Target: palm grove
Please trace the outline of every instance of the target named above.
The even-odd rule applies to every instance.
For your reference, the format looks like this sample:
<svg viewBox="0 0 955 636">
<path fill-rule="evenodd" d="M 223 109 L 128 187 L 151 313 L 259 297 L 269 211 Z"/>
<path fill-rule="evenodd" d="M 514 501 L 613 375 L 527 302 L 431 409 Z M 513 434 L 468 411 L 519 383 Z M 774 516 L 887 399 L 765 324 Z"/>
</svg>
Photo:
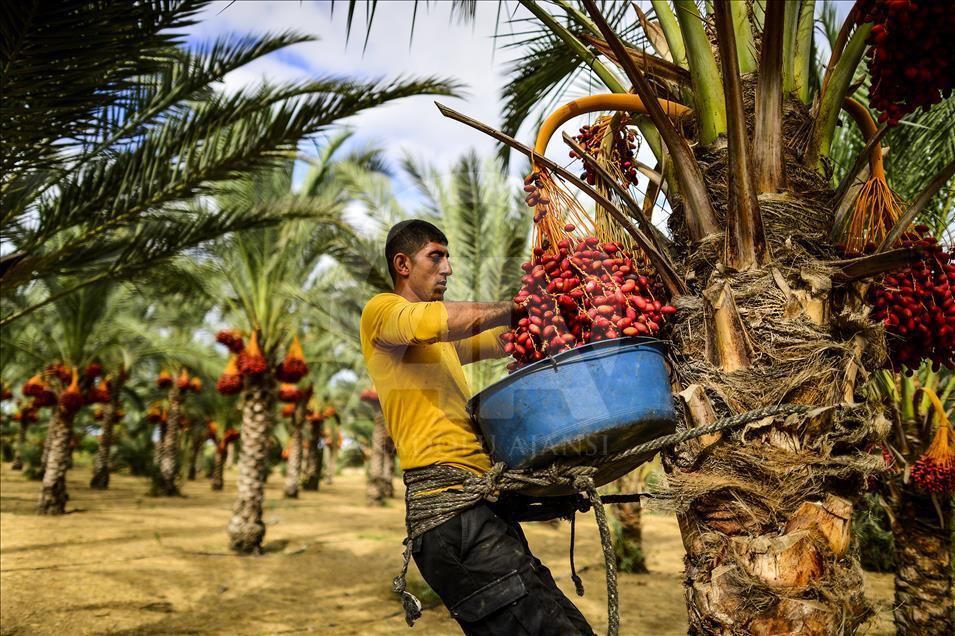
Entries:
<svg viewBox="0 0 955 636">
<path fill-rule="evenodd" d="M 895 620 L 901 634 L 951 631 L 951 491 L 923 470 L 926 457 L 951 471 L 953 441 L 944 408 L 954 383 L 944 363 L 944 326 L 922 335 L 894 299 L 942 258 L 931 245 L 952 221 L 952 70 L 917 61 L 939 37 L 892 44 L 902 20 L 915 35 L 944 31 L 943 18 L 888 2 L 859 1 L 841 26 L 827 3 L 651 1 L 646 13 L 630 4 L 523 0 L 511 7 L 524 27 L 501 104 L 504 139 L 571 98 L 586 76 L 590 93 L 635 94 L 627 116 L 601 118 L 609 139 L 629 133 L 654 156 L 634 189 L 605 181 L 616 161 L 612 143 L 594 148 L 584 164 L 606 204 L 596 212 L 630 218 L 651 234 L 646 218 L 655 207 L 669 211 L 667 235 L 652 234 L 656 270 L 676 272 L 671 291 L 678 311 L 670 338 L 683 355 L 672 378 L 688 428 L 724 416 L 786 401 L 818 406 L 812 417 L 762 422 L 745 432 L 688 444 L 664 456 L 668 502 L 678 518 L 686 552 L 685 593 L 691 630 L 697 633 L 839 632 L 855 630 L 869 615 L 852 530 L 853 506 L 866 490 L 889 512 L 897 562 Z M 65 476 L 76 448 L 97 452 L 92 487 L 107 487 L 110 464 L 150 477 L 156 495 L 176 495 L 182 469 L 194 476 L 199 450 L 211 439 L 218 487 L 225 458 L 238 439 L 238 492 L 229 531 L 231 548 L 254 553 L 263 543 L 263 480 L 288 447 L 286 496 L 294 496 L 316 465 L 317 436 L 358 414 L 370 442 L 375 411 L 357 398 L 366 384 L 355 337 L 362 300 L 388 284 L 376 251 L 381 232 L 405 213 L 389 191 L 389 169 L 376 148 L 356 148 L 333 129 L 338 120 L 389 101 L 418 94 L 453 95 L 457 82 L 434 78 L 363 83 L 335 78 L 251 87 L 227 94 L 214 88 L 226 73 L 308 38 L 292 33 L 227 38 L 187 49 L 182 36 L 205 2 L 33 2 L 16 3 L 3 23 L 1 320 L 4 426 L 17 437 L 15 460 L 42 481 L 37 511 L 61 515 L 68 501 Z M 410 158 L 403 168 L 417 183 L 432 214 L 466 252 L 456 298 L 503 296 L 514 292 L 533 214 L 509 193 L 496 163 L 465 156 L 447 181 Z M 343 208 L 356 201 L 372 212 L 377 231 L 360 233 L 343 221 Z M 936 93 L 900 94 L 896 88 L 908 62 Z M 951 288 L 936 278 L 923 303 L 952 314 Z M 501 376 L 499 365 L 472 371 L 475 389 Z M 309 167 L 303 184 L 293 188 L 292 167 L 302 159 Z M 817 51 L 817 25 L 830 41 L 828 60 Z M 302 139 L 318 140 L 315 156 L 298 153 Z M 459 2 L 454 10 L 473 18 L 475 3 Z M 658 99 L 686 107 L 672 118 Z M 328 381 L 347 368 L 346 381 Z"/>
</svg>

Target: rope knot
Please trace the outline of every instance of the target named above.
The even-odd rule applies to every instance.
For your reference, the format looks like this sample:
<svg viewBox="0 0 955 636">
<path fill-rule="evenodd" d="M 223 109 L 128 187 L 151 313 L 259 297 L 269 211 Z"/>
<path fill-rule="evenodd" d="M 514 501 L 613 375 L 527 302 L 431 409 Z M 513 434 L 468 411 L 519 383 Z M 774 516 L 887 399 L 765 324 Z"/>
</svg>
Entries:
<svg viewBox="0 0 955 636">
<path fill-rule="evenodd" d="M 464 490 L 469 493 L 474 494 L 490 502 L 496 502 L 498 499 L 497 491 L 500 489 L 499 482 L 507 467 L 502 463 L 495 463 L 489 471 L 480 476 L 470 476 L 465 479 L 463 485 Z"/>
<path fill-rule="evenodd" d="M 595 487 L 593 479 L 591 475 L 583 474 L 585 475 L 579 475 L 574 478 L 573 485 L 574 489 L 578 492 L 591 492 Z"/>
</svg>

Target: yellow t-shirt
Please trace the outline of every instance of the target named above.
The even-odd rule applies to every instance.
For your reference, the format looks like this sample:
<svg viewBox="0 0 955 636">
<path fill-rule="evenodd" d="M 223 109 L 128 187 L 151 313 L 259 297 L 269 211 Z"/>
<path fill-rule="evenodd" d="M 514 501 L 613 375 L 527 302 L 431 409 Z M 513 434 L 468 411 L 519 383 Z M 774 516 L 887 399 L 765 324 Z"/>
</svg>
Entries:
<svg viewBox="0 0 955 636">
<path fill-rule="evenodd" d="M 491 469 L 491 460 L 484 450 L 478 434 L 471 424 L 466 408 L 471 392 L 461 364 L 504 355 L 499 339 L 504 328 L 492 329 L 464 340 L 448 341 L 448 316 L 444 302 L 411 302 L 395 293 L 381 293 L 370 299 L 362 312 L 360 334 L 362 353 L 379 396 L 389 434 L 395 444 L 402 468 L 409 469 L 438 464 L 453 466 L 479 474 Z"/>
</svg>

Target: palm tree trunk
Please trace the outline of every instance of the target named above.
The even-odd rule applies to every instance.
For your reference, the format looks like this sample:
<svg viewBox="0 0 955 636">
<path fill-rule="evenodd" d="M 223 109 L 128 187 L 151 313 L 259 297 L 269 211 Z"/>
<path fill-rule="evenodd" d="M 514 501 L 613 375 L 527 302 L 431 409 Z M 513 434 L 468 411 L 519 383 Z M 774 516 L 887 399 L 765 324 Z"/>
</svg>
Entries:
<svg viewBox="0 0 955 636">
<path fill-rule="evenodd" d="M 38 480 L 42 480 L 46 470 L 47 461 L 49 456 L 50 442 L 51 438 L 49 424 L 44 439 L 40 462 L 39 471 L 33 475 L 32 479 Z M 51 417 L 51 423 L 53 418 Z M 55 405 L 53 408 L 56 409 Z"/>
<path fill-rule="evenodd" d="M 952 541 L 953 505 L 950 497 L 940 496 L 938 510 L 931 499 L 908 484 L 900 484 L 897 496 L 893 497 L 893 530 L 896 561 L 894 619 L 897 634 L 901 636 L 940 636 L 955 633 L 955 600 L 953 596 Z"/>
<path fill-rule="evenodd" d="M 382 469 L 383 485 L 384 494 L 386 498 L 395 498 L 394 480 L 396 457 L 396 448 L 391 438 L 386 434 L 386 447 Z"/>
<path fill-rule="evenodd" d="M 197 423 L 192 426 L 191 435 L 191 440 L 188 467 L 187 472 L 187 480 L 192 481 L 196 479 L 198 471 L 199 455 L 206 438 L 205 435 L 206 428 L 202 423 Z"/>
<path fill-rule="evenodd" d="M 286 478 L 284 492 L 285 498 L 297 498 L 301 476 L 302 456 L 303 452 L 302 435 L 302 422 L 305 411 L 305 402 L 301 399 L 296 405 L 291 422 L 291 430 L 289 454 L 286 466 Z"/>
<path fill-rule="evenodd" d="M 26 436 L 29 423 L 20 421 L 17 436 L 17 442 L 14 449 L 14 454 L 12 466 L 12 470 L 19 470 L 23 469 L 22 450 L 26 443 Z"/>
<path fill-rule="evenodd" d="M 122 380 L 116 377 L 111 384 L 111 398 L 109 403 L 103 407 L 103 423 L 100 441 L 94 461 L 93 473 L 90 484 L 92 489 L 108 489 L 110 474 L 109 462 L 114 426 L 116 422 L 120 401 L 120 393 L 122 386 Z"/>
<path fill-rule="evenodd" d="M 159 464 L 159 480 L 157 492 L 160 496 L 180 496 L 180 491 L 177 483 L 179 468 L 179 426 L 181 406 L 181 392 L 175 382 L 168 393 L 168 420 L 165 427 L 165 431 L 160 443 Z"/>
<path fill-rule="evenodd" d="M 857 555 L 849 552 L 853 500 L 862 492 L 863 476 L 875 467 L 861 449 L 877 437 L 872 414 L 857 409 L 825 412 L 813 416 L 769 419 L 748 428 L 681 445 L 666 454 L 665 466 L 686 552 L 684 588 L 690 634 L 829 634 L 854 632 L 873 611 L 864 596 L 863 578 Z M 738 272 L 713 267 L 718 246 L 691 245 L 683 260 L 690 278 L 699 281 L 696 294 L 681 299 L 672 338 L 682 357 L 675 370 L 687 428 L 699 427 L 719 418 L 786 402 L 823 407 L 854 401 L 859 364 L 871 368 L 884 342 L 880 331 L 870 331 L 860 310 L 842 305 L 845 292 L 825 260 L 837 258 L 828 238 L 832 224 L 831 191 L 825 181 L 799 167 L 797 155 L 787 148 L 787 168 L 791 189 L 784 197 L 759 201 L 775 261 Z M 710 194 L 718 211 L 726 208 L 723 151 L 701 154 Z M 675 237 L 687 236 L 678 212 L 671 219 Z M 801 122 L 785 121 L 787 131 Z M 852 323 L 851 330 L 834 326 Z"/>
<path fill-rule="evenodd" d="M 53 407 L 53 416 L 50 421 L 47 436 L 48 451 L 45 469 L 43 475 L 42 488 L 37 507 L 37 513 L 43 515 L 57 515 L 64 514 L 68 496 L 65 476 L 68 469 L 68 462 L 70 454 L 69 446 L 72 433 L 73 414 L 64 411 L 58 407 Z"/>
<path fill-rule="evenodd" d="M 383 413 L 380 408 L 375 408 L 374 426 L 371 443 L 371 451 L 367 477 L 367 505 L 372 506 L 384 506 L 385 500 L 385 483 L 384 466 L 388 440 Z"/>
<path fill-rule="evenodd" d="M 617 559 L 618 571 L 633 573 L 648 573 L 642 545 L 642 506 L 639 500 L 635 502 L 616 504 L 611 507 L 611 511 L 617 523 L 617 531 L 614 538 L 614 549 Z M 643 487 L 643 479 L 638 469 L 620 478 L 616 482 L 620 492 L 626 494 L 640 492 Z"/>
<path fill-rule="evenodd" d="M 211 489 L 214 491 L 219 491 L 223 490 L 224 484 L 224 469 L 228 452 L 227 448 L 221 449 L 217 447 L 216 449 L 211 481 Z"/>
<path fill-rule="evenodd" d="M 235 443 L 227 445 L 225 464 L 225 468 L 233 468 L 237 463 L 237 447 Z"/>
<path fill-rule="evenodd" d="M 308 439 L 306 443 L 306 451 L 303 488 L 307 491 L 318 491 L 320 482 L 323 462 L 322 425 L 322 420 L 315 420 L 310 423 L 310 429 Z"/>
<path fill-rule="evenodd" d="M 248 377 L 242 405 L 242 442 L 239 461 L 238 494 L 228 528 L 231 549 L 241 553 L 259 553 L 266 528 L 261 520 L 264 498 L 265 477 L 268 469 L 268 452 L 272 427 L 275 395 L 274 380 L 270 377 Z"/>
<path fill-rule="evenodd" d="M 158 433 L 157 440 L 154 444 L 153 449 L 153 469 L 154 481 L 158 484 L 160 460 L 163 445 L 165 437 L 166 424 L 163 422 L 158 422 Z"/>
<path fill-rule="evenodd" d="M 332 484 L 337 467 L 337 458 L 339 450 L 337 440 L 335 437 L 336 431 L 331 440 L 331 443 L 327 445 L 328 453 L 328 464 L 327 469 L 323 472 L 325 473 L 324 480 L 326 484 Z"/>
</svg>

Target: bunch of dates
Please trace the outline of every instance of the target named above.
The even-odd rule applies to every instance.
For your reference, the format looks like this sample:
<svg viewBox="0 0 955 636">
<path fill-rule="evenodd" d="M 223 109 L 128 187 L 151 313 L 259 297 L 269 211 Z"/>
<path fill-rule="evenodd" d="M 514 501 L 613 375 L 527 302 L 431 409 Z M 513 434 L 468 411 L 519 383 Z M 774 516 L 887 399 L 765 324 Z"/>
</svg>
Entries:
<svg viewBox="0 0 955 636">
<path fill-rule="evenodd" d="M 618 169 L 626 182 L 632 185 L 636 185 L 638 181 L 637 164 L 635 156 L 636 150 L 636 136 L 634 132 L 628 130 L 629 117 L 623 116 L 618 129 L 614 131 L 611 124 L 611 117 L 601 117 L 592 125 L 585 125 L 579 129 L 579 134 L 573 137 L 584 149 L 588 155 L 596 157 L 600 154 L 600 148 L 606 135 L 612 134 L 610 153 L 611 159 Z M 596 174 L 588 162 L 584 162 L 585 168 L 580 178 L 592 186 L 596 184 Z M 578 158 L 578 153 L 572 149 L 568 155 L 572 158 Z"/>
<path fill-rule="evenodd" d="M 951 96 L 955 79 L 955 59 L 948 51 L 948 36 L 955 28 L 955 13 L 949 3 L 930 0 L 858 0 L 856 7 L 856 24 L 871 22 L 873 26 L 866 42 L 869 46 L 867 53 L 871 80 L 869 99 L 871 106 L 881 112 L 879 121 L 895 126 L 902 117 L 920 108 L 926 110 L 943 99 Z"/>
<path fill-rule="evenodd" d="M 892 367 L 897 370 L 904 366 L 913 369 L 918 368 L 923 360 L 931 361 L 936 371 L 942 366 L 955 369 L 955 275 L 955 267 L 950 254 L 929 233 L 928 226 L 916 225 L 913 231 L 902 236 L 902 247 L 918 247 L 921 251 L 921 258 L 910 265 L 886 275 L 880 282 L 871 286 L 867 298 L 873 308 L 872 318 L 884 324 L 889 348 L 889 357 Z"/>
<path fill-rule="evenodd" d="M 551 248 L 547 245 L 535 248 L 533 258 L 523 266 L 522 288 L 513 301 L 528 312 L 512 331 L 503 334 L 504 350 L 515 359 L 508 367 L 510 371 L 584 344 L 622 337 L 641 336 L 660 336 L 665 332 L 668 319 L 676 313 L 676 308 L 661 302 L 662 289 L 641 257 L 628 254 L 616 242 L 603 242 L 597 237 L 590 236 L 576 241 L 568 236 Z M 574 231 L 573 225 L 566 225 L 565 232 Z"/>
</svg>

